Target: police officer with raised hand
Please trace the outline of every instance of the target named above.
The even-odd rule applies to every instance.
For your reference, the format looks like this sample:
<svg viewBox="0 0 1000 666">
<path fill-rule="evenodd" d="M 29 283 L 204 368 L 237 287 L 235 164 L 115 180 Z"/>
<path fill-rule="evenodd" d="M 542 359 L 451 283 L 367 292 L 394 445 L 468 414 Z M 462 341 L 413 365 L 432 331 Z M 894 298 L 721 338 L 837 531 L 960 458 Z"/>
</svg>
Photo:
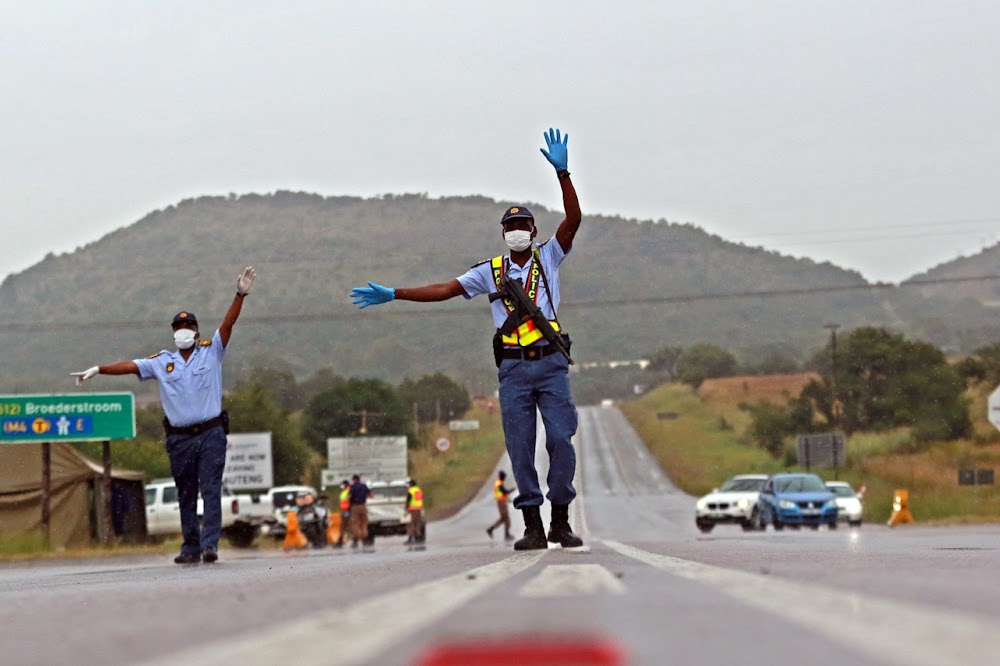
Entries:
<svg viewBox="0 0 1000 666">
<path fill-rule="evenodd" d="M 576 460 L 571 440 L 577 429 L 578 417 L 572 398 L 568 376 L 569 357 L 547 340 L 533 321 L 522 322 L 510 331 L 509 320 L 517 305 L 509 298 L 496 298 L 491 307 L 497 331 L 493 342 L 498 369 L 500 405 L 507 449 L 519 494 L 513 504 L 522 513 L 526 527 L 525 536 L 514 544 L 516 551 L 547 548 L 546 536 L 539 509 L 544 500 L 534 463 L 535 452 L 536 408 L 541 414 L 546 433 L 546 448 L 550 457 L 547 497 L 553 508 L 548 540 L 566 547 L 582 546 L 582 541 L 571 531 L 567 511 L 576 494 L 573 484 Z M 390 288 L 372 282 L 352 290 L 350 295 L 359 309 L 397 299 L 422 302 L 443 301 L 460 295 L 466 298 L 499 292 L 505 275 L 520 280 L 524 290 L 568 347 L 569 340 L 560 329 L 557 317 L 560 294 L 558 267 L 570 251 L 581 222 L 580 205 L 568 169 L 567 136 L 551 128 L 545 135 L 547 149 L 540 150 L 556 171 L 566 215 L 552 239 L 533 247 L 537 231 L 532 214 L 523 206 L 510 207 L 501 215 L 502 236 L 510 251 L 508 256 L 499 256 L 476 265 L 457 278 L 448 282 L 408 288 Z"/>
<path fill-rule="evenodd" d="M 253 267 L 247 267 L 238 278 L 236 294 L 220 326 L 211 339 L 201 339 L 196 316 L 184 310 L 173 317 L 172 326 L 176 351 L 161 351 L 146 358 L 92 367 L 84 371 L 71 373 L 78 385 L 99 374 L 112 375 L 136 374 L 143 381 L 154 379 L 159 382 L 160 398 L 165 415 L 166 447 L 178 493 L 183 541 L 181 552 L 174 560 L 177 564 L 214 563 L 218 558 L 218 545 L 221 529 L 221 495 L 227 443 L 228 417 L 222 410 L 222 362 L 245 298 L 256 276 Z M 203 524 L 199 526 L 197 507 L 199 490 L 204 503 Z"/>
</svg>

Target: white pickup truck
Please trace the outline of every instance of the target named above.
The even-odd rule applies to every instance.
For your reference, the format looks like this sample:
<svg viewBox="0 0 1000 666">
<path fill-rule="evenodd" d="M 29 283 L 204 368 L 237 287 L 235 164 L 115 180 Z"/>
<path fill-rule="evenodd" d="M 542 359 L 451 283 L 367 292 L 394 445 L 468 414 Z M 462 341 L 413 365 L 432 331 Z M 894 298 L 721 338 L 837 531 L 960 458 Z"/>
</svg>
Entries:
<svg viewBox="0 0 1000 666">
<path fill-rule="evenodd" d="M 408 480 L 395 480 L 393 481 L 372 481 L 367 484 L 371 491 L 372 495 L 366 503 L 368 512 L 368 525 L 370 537 L 386 535 L 406 535 L 407 525 L 402 520 L 406 513 L 406 501 L 409 485 Z"/>
<path fill-rule="evenodd" d="M 177 488 L 173 479 L 156 479 L 145 486 L 147 536 L 156 542 L 166 537 L 181 534 L 181 526 Z M 255 539 L 267 517 L 241 510 L 241 499 L 223 488 L 222 497 L 222 534 L 234 547 L 249 547 Z M 203 502 L 199 496 L 197 510 L 199 518 L 203 515 Z"/>
</svg>

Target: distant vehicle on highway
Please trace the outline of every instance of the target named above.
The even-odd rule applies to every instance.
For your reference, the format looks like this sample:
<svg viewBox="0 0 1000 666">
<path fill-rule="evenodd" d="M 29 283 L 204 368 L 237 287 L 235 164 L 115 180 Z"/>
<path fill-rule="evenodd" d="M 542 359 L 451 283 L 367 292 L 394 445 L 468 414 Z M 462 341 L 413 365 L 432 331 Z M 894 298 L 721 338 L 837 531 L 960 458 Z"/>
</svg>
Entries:
<svg viewBox="0 0 1000 666">
<path fill-rule="evenodd" d="M 846 522 L 853 527 L 860 527 L 862 523 L 863 506 L 860 493 L 855 492 L 849 483 L 841 481 L 827 481 L 825 485 L 833 492 L 838 509 L 838 521 Z"/>
<path fill-rule="evenodd" d="M 757 506 L 759 492 L 769 477 L 762 474 L 735 475 L 708 494 L 698 499 L 696 503 L 696 525 L 701 532 L 710 533 L 716 524 L 725 523 L 739 523 L 745 532 L 760 528 Z"/>
<path fill-rule="evenodd" d="M 838 524 L 838 509 L 834 494 L 827 487 L 819 476 L 809 473 L 782 473 L 769 477 L 760 492 L 758 500 L 759 520 L 763 530 L 769 523 L 777 530 L 783 529 L 786 525 L 797 526 L 807 525 L 816 530 L 823 523 L 830 529 L 836 529 Z"/>
</svg>

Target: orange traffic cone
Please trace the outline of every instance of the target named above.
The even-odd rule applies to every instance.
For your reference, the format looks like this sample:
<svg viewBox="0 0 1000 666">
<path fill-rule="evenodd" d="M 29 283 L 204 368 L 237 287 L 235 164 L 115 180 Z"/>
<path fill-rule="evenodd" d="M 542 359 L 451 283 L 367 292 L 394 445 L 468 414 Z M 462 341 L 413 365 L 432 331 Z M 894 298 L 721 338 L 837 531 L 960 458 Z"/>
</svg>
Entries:
<svg viewBox="0 0 1000 666">
<path fill-rule="evenodd" d="M 307 539 L 300 529 L 298 524 L 297 513 L 293 511 L 287 514 L 287 527 L 283 546 L 286 551 L 306 547 L 308 543 Z"/>
<path fill-rule="evenodd" d="M 334 544 L 338 542 L 340 534 L 342 522 L 341 514 L 339 513 L 331 513 L 328 519 L 328 528 L 326 534 L 327 542 L 330 544 Z"/>
</svg>

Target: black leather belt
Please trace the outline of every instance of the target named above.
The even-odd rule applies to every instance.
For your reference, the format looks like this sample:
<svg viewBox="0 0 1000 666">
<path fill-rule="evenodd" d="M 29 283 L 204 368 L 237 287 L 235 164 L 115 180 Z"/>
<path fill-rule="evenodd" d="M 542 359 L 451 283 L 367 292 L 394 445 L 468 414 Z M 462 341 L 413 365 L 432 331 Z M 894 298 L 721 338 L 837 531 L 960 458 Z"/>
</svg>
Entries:
<svg viewBox="0 0 1000 666">
<path fill-rule="evenodd" d="M 559 349 L 554 345 L 546 345 L 542 346 L 531 346 L 523 348 L 503 348 L 502 357 L 508 359 L 537 360 L 548 355 L 559 353 Z"/>
<path fill-rule="evenodd" d="M 164 424 L 167 435 L 197 435 L 216 427 L 223 426 L 222 416 L 218 416 L 203 422 L 187 426 L 179 427 L 173 426 L 166 422 Z"/>
</svg>

